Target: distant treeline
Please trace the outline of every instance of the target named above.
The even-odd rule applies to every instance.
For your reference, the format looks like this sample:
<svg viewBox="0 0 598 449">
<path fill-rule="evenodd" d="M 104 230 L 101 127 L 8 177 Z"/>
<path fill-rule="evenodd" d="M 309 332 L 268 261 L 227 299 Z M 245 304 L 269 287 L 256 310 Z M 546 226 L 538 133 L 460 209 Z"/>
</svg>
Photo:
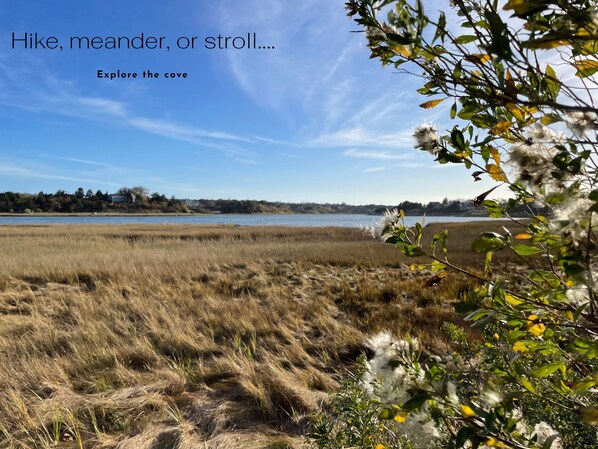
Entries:
<svg viewBox="0 0 598 449">
<path fill-rule="evenodd" d="M 63 213 L 215 213 L 228 214 L 232 213 L 245 214 L 266 213 L 361 214 L 380 215 L 387 209 L 401 209 L 408 215 L 487 216 L 484 208 L 475 208 L 472 200 L 450 200 L 446 199 L 441 202 L 424 203 L 405 201 L 395 205 L 384 205 L 376 204 L 362 205 L 306 203 L 294 203 L 222 199 L 215 200 L 203 199 L 196 200 L 169 198 L 157 192 L 151 193 L 144 187 L 130 187 L 124 187 L 112 194 L 107 192 L 78 189 L 73 193 L 68 193 L 62 190 L 52 193 L 40 192 L 36 194 L 5 192 L 0 194 L 0 213 L 38 213 L 42 212 Z"/>
<path fill-rule="evenodd" d="M 193 211 L 209 213 L 303 213 L 326 214 L 332 213 L 343 214 L 362 214 L 381 215 L 385 210 L 397 208 L 404 210 L 407 215 L 433 214 L 438 215 L 464 215 L 468 214 L 479 215 L 486 215 L 484 210 L 475 209 L 472 201 L 450 201 L 446 200 L 442 202 L 420 203 L 407 201 L 394 205 L 383 205 L 377 204 L 359 205 L 320 203 L 292 203 L 249 200 L 202 200 L 185 200 L 185 204 Z"/>
<path fill-rule="evenodd" d="M 80 213 L 121 212 L 125 213 L 154 212 L 173 213 L 189 211 L 182 201 L 155 192 L 150 195 L 147 189 L 140 187 L 129 188 L 125 187 L 113 194 L 107 192 L 78 189 L 73 193 L 68 193 L 62 190 L 52 193 L 41 192 L 34 194 L 7 192 L 0 193 L 0 213 L 27 213 L 42 212 L 65 213 Z"/>
</svg>

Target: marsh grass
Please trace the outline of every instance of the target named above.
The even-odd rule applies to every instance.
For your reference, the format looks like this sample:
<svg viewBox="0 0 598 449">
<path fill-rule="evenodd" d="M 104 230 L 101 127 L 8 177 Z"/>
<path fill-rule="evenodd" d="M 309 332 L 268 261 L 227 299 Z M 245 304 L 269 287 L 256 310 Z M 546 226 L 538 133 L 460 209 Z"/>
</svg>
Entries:
<svg viewBox="0 0 598 449">
<path fill-rule="evenodd" d="M 124 449 L 301 447 L 306 418 L 336 385 L 339 376 L 363 350 L 365 335 L 382 330 L 419 336 L 431 353 L 442 351 L 449 343 L 441 330 L 443 322 L 463 324 L 451 305 L 472 287 L 472 282 L 455 273 L 436 286 L 424 287 L 430 273 L 413 273 L 395 248 L 371 241 L 357 230 L 329 228 L 237 227 L 236 226 L 0 226 L 0 365 L 0 448 L 117 448 Z M 474 224 L 454 229 L 456 238 L 450 239 L 454 256 L 476 269 L 482 261 L 470 253 L 466 240 Z"/>
</svg>

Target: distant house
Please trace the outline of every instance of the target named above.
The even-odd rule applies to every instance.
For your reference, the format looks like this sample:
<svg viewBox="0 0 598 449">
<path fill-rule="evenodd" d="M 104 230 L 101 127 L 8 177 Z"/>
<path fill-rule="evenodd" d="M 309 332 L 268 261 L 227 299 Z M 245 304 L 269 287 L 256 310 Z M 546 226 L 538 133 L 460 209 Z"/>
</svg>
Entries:
<svg viewBox="0 0 598 449">
<path fill-rule="evenodd" d="M 130 202 L 131 201 L 129 197 L 124 195 L 111 195 L 110 200 L 111 198 L 111 203 L 115 204 L 116 203 L 125 204 Z"/>
</svg>

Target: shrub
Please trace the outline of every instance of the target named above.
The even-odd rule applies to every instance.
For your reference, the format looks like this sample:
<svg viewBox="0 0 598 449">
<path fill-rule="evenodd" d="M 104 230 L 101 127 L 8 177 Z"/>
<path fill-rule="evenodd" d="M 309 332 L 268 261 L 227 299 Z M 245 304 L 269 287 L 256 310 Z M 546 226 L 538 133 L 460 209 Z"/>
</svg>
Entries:
<svg viewBox="0 0 598 449">
<path fill-rule="evenodd" d="M 370 407 L 381 407 L 377 419 L 393 422 L 392 434 L 403 435 L 395 440 L 388 437 L 389 428 L 369 417 L 382 430 L 358 447 L 529 448 L 597 448 L 598 402 L 598 266 L 595 215 L 598 210 L 596 131 L 598 119 L 592 96 L 598 85 L 593 75 L 598 71 L 598 10 L 595 0 L 570 2 L 558 0 L 490 2 L 456 0 L 449 2 L 461 23 L 449 25 L 444 11 L 435 19 L 428 17 L 421 1 L 391 0 L 349 0 L 345 8 L 366 33 L 372 56 L 387 66 L 421 72 L 424 84 L 417 92 L 433 98 L 419 105 L 426 110 L 452 99 L 450 118 L 460 120 L 443 135 L 434 125 L 422 124 L 414 131 L 415 147 L 432 155 L 439 164 L 459 164 L 472 171 L 474 181 L 486 176 L 500 184 L 481 194 L 474 200 L 496 218 L 510 218 L 527 228 L 520 234 L 483 232 L 472 242 L 472 250 L 486 255 L 485 272 L 473 272 L 450 259 L 447 249 L 448 231 L 435 234 L 430 244 L 423 245 L 423 226 L 405 227 L 403 211 L 388 211 L 371 233 L 387 243 L 395 245 L 407 256 L 430 258 L 426 267 L 440 277 L 453 270 L 476 278 L 482 284 L 464 307 L 475 303 L 467 318 L 483 332 L 484 339 L 475 352 L 461 344 L 462 351 L 443 358 L 426 358 L 387 335 L 376 338 L 387 345 L 380 358 L 368 363 L 363 379 L 372 378 L 373 390 L 363 381 L 354 388 L 369 395 L 367 400 L 353 392 L 365 414 L 374 413 Z M 491 268 L 494 253 L 512 250 L 521 260 L 522 269 L 504 276 Z M 336 432 L 362 432 L 346 426 L 344 410 L 332 408 L 327 418 Z M 437 435 L 423 442 L 407 430 L 415 419 L 423 428 L 431 422 Z M 529 205 L 530 219 L 521 222 L 510 216 L 510 210 L 520 205 Z M 490 198 L 498 186 L 507 187 L 512 197 L 504 203 Z M 319 447 L 343 447 L 328 443 Z"/>
</svg>

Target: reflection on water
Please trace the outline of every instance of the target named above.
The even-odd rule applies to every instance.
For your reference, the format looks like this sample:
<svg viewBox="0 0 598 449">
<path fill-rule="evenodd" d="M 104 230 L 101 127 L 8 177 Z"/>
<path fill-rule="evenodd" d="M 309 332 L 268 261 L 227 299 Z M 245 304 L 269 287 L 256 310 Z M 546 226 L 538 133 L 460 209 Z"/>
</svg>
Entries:
<svg viewBox="0 0 598 449">
<path fill-rule="evenodd" d="M 150 216 L 24 216 L 8 216 L 0 217 L 0 225 L 6 225 L 27 224 L 31 225 L 54 224 L 107 224 L 111 225 L 126 224 L 229 224 L 245 226 L 270 226 L 323 227 L 327 226 L 344 227 L 352 227 L 369 226 L 375 223 L 380 217 L 369 215 L 347 214 L 291 214 L 253 215 L 231 214 L 171 216 L 166 215 Z M 483 220 L 488 218 L 472 217 L 444 217 L 426 217 L 426 223 L 439 222 L 461 222 Z M 405 217 L 405 223 L 410 226 L 422 221 L 422 217 Z"/>
</svg>

